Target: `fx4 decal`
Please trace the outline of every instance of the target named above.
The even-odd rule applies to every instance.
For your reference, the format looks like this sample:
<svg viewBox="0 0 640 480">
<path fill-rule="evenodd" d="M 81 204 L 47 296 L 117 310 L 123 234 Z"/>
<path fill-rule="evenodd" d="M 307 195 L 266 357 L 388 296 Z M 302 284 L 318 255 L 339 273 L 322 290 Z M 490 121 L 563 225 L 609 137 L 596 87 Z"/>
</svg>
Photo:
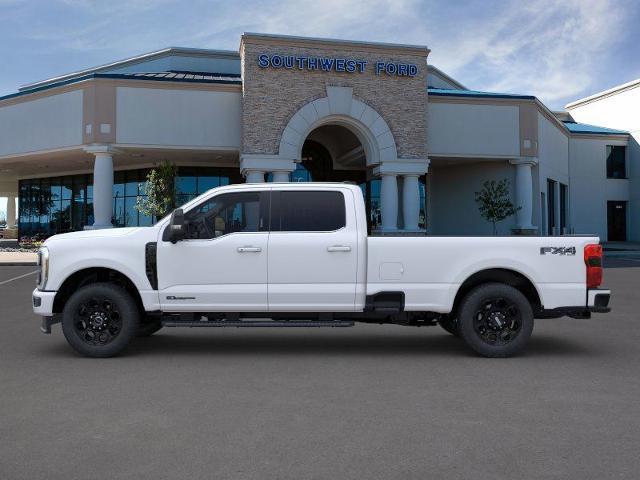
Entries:
<svg viewBox="0 0 640 480">
<path fill-rule="evenodd" d="M 552 254 L 553 255 L 576 255 L 576 248 L 572 246 L 573 247 L 540 247 L 540 255 Z"/>
</svg>

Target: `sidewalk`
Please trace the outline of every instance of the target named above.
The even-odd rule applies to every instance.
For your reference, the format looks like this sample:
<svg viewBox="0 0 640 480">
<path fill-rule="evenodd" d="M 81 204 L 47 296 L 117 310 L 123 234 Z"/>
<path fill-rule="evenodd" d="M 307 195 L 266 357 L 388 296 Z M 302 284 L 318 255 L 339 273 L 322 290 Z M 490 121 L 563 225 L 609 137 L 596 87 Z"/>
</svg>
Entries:
<svg viewBox="0 0 640 480">
<path fill-rule="evenodd" d="M 29 252 L 0 252 L 0 266 L 37 266 L 37 254 Z"/>
</svg>

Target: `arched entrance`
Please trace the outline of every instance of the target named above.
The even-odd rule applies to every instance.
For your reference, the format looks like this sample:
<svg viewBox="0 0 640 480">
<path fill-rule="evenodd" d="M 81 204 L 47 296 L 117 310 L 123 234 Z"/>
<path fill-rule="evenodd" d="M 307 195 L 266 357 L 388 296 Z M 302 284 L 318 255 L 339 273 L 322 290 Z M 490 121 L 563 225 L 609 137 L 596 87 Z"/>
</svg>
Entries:
<svg viewBox="0 0 640 480">
<path fill-rule="evenodd" d="M 374 109 L 354 97 L 351 87 L 326 86 L 327 96 L 313 100 L 303 106 L 290 117 L 282 132 L 277 153 L 245 153 L 241 155 L 240 162 L 241 171 L 248 182 L 261 182 L 265 180 L 278 182 L 289 181 L 348 181 L 361 185 L 366 201 L 369 229 L 386 233 L 425 231 L 425 192 L 424 183 L 429 161 L 424 158 L 399 158 L 394 136 L 384 118 Z"/>
<path fill-rule="evenodd" d="M 291 175 L 291 182 L 350 182 L 360 186 L 365 198 L 369 232 L 379 230 L 382 226 L 381 201 L 381 180 L 373 172 L 373 167 L 367 161 L 365 149 L 358 137 L 347 126 L 332 124 L 326 124 L 312 130 L 303 142 L 300 159 Z M 419 181 L 420 197 L 420 210 L 418 224 L 419 229 L 426 229 L 425 181 L 423 175 Z"/>
<path fill-rule="evenodd" d="M 310 132 L 303 144 L 300 161 L 292 175 L 292 181 L 345 182 L 349 182 L 359 185 L 363 193 L 367 210 L 368 228 L 370 232 L 380 227 L 379 201 L 373 204 L 370 200 L 371 181 L 377 181 L 370 178 L 367 168 L 366 156 L 364 148 L 357 136 L 349 129 L 340 125 L 329 124 L 318 127 Z"/>
</svg>

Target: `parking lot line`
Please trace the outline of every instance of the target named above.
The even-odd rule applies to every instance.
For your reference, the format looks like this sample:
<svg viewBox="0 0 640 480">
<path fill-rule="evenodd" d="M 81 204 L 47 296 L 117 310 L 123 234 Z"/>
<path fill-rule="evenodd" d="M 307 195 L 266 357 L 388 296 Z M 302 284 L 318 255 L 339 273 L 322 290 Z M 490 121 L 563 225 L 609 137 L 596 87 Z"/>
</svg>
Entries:
<svg viewBox="0 0 640 480">
<path fill-rule="evenodd" d="M 28 276 L 36 273 L 39 271 L 35 270 L 37 271 L 30 272 L 13 278 L 0 282 L 0 286 L 11 282 Z"/>
</svg>

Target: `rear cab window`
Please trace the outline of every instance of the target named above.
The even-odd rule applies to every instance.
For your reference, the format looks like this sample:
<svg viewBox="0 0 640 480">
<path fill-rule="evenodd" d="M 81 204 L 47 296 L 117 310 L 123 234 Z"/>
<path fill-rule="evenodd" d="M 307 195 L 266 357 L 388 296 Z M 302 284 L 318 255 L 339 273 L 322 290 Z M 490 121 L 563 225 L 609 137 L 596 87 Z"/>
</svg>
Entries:
<svg viewBox="0 0 640 480">
<path fill-rule="evenodd" d="M 288 232 L 329 232 L 338 230 L 346 226 L 346 219 L 345 198 L 343 193 L 339 191 L 285 190 L 279 191 L 273 190 L 272 194 L 271 209 L 271 231 Z"/>
</svg>

